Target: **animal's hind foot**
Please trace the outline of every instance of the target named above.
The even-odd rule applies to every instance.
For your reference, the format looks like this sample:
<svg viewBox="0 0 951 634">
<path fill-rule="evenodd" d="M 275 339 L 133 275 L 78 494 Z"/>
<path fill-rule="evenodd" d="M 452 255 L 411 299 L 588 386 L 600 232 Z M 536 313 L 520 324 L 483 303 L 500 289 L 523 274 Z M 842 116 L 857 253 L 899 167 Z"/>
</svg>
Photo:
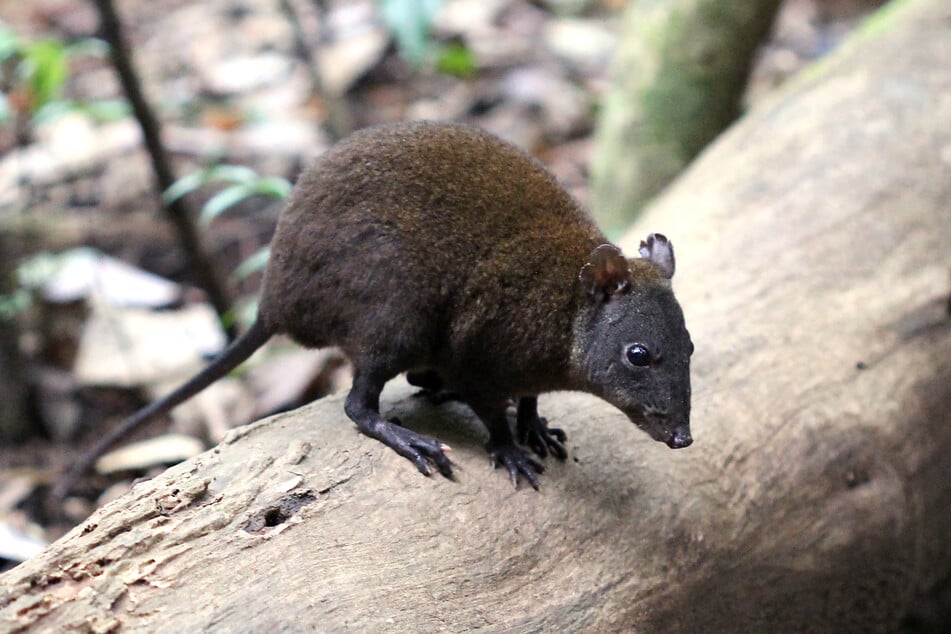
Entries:
<svg viewBox="0 0 951 634">
<path fill-rule="evenodd" d="M 374 426 L 373 430 L 365 433 L 378 440 L 395 451 L 400 455 L 412 461 L 420 472 L 427 476 L 432 475 L 434 468 L 445 477 L 452 479 L 452 464 L 446 453 L 451 450 L 449 446 L 436 439 L 428 437 L 403 427 L 397 418 L 390 421 L 380 421 Z"/>
</svg>

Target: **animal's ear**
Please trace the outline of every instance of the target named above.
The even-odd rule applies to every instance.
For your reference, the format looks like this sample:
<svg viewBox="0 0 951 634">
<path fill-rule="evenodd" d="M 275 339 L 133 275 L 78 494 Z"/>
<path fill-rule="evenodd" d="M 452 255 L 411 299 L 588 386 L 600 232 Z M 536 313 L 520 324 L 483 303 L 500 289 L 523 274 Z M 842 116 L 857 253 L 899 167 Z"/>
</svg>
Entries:
<svg viewBox="0 0 951 634">
<path fill-rule="evenodd" d="M 639 252 L 643 258 L 651 262 L 655 265 L 665 278 L 669 279 L 673 276 L 675 269 L 675 258 L 672 244 L 663 234 L 653 233 L 640 243 Z"/>
<path fill-rule="evenodd" d="M 609 244 L 603 244 L 594 249 L 589 256 L 589 261 L 582 267 L 579 278 L 588 295 L 597 301 L 606 301 L 614 295 L 626 292 L 630 286 L 630 269 L 626 259 L 617 247 Z"/>
</svg>

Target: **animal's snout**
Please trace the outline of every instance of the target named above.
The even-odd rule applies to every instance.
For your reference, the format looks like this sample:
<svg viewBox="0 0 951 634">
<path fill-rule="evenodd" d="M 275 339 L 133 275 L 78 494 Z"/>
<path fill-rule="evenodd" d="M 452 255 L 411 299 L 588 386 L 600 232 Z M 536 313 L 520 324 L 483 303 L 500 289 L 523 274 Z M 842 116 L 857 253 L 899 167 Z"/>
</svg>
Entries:
<svg viewBox="0 0 951 634">
<path fill-rule="evenodd" d="M 693 441 L 690 431 L 686 428 L 682 428 L 675 431 L 673 435 L 667 440 L 667 444 L 670 448 L 675 449 L 685 448 L 691 445 Z"/>
</svg>

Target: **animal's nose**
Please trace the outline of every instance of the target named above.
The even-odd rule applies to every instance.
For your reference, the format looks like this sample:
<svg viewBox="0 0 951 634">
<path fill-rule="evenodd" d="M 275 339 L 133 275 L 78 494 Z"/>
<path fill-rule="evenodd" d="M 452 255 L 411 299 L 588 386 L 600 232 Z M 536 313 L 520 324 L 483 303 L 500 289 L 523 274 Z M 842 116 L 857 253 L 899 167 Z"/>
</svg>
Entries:
<svg viewBox="0 0 951 634">
<path fill-rule="evenodd" d="M 685 448 L 691 445 L 693 441 L 689 429 L 681 429 L 676 431 L 672 437 L 667 442 L 668 446 L 673 449 Z"/>
</svg>

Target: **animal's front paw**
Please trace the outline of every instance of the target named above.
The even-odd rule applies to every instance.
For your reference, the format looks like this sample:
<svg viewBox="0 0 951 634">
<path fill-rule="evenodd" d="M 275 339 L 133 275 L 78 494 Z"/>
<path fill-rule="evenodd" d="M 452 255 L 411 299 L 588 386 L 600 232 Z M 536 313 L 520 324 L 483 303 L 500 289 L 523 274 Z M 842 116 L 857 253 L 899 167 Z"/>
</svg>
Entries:
<svg viewBox="0 0 951 634">
<path fill-rule="evenodd" d="M 566 436 L 565 432 L 559 428 L 549 428 L 546 419 L 537 415 L 531 416 L 520 416 L 517 422 L 517 434 L 519 443 L 528 447 L 541 458 L 546 458 L 550 453 L 561 460 L 566 460 L 568 453 L 565 446 Z"/>
<path fill-rule="evenodd" d="M 494 468 L 504 466 L 508 472 L 512 484 L 517 488 L 519 476 L 524 477 L 535 490 L 539 490 L 539 483 L 536 473 L 541 473 L 545 470 L 541 464 L 528 456 L 520 449 L 513 444 L 494 445 L 491 441 L 487 446 L 491 462 Z"/>
</svg>

